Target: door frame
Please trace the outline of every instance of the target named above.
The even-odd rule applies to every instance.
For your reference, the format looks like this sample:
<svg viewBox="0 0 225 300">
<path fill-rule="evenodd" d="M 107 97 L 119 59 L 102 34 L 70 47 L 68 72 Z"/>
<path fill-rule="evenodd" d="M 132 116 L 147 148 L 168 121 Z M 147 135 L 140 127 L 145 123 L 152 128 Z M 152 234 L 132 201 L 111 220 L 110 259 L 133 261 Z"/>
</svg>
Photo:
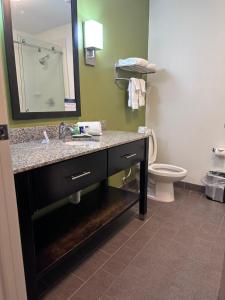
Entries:
<svg viewBox="0 0 225 300">
<path fill-rule="evenodd" d="M 0 298 L 7 300 L 15 299 L 16 300 L 27 300 L 23 262 L 19 226 L 14 178 L 10 153 L 10 149 L 9 140 L 0 141 L 0 246 Z M 4 74 L 3 53 L 1 48 L 0 51 L 0 124 L 8 124 L 7 109 L 6 91 L 5 72 Z"/>
</svg>

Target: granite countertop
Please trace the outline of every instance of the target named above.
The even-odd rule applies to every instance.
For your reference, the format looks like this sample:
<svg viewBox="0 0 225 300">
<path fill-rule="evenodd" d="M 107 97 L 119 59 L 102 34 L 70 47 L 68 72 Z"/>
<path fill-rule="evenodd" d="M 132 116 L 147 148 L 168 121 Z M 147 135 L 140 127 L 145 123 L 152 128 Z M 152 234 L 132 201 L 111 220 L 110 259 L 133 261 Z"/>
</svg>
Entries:
<svg viewBox="0 0 225 300">
<path fill-rule="evenodd" d="M 20 173 L 26 171 L 48 165 L 62 161 L 98 151 L 119 145 L 142 139 L 149 136 L 149 134 L 141 134 L 133 132 L 117 131 L 103 131 L 103 134 L 100 138 L 98 142 L 93 141 L 91 142 L 86 142 L 85 146 L 73 145 L 69 145 L 60 140 L 56 139 L 50 139 L 50 144 L 41 144 L 41 140 L 36 140 L 28 142 L 13 144 L 10 146 L 11 150 L 11 154 L 14 174 Z"/>
</svg>

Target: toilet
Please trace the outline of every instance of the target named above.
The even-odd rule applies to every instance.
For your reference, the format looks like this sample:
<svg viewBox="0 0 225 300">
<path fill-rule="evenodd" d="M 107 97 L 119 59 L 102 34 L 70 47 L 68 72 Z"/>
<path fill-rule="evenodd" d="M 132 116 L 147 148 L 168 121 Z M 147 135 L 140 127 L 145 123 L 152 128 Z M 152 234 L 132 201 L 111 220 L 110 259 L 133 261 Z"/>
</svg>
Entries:
<svg viewBox="0 0 225 300">
<path fill-rule="evenodd" d="M 173 183 L 179 181 L 183 180 L 187 174 L 187 170 L 183 169 L 183 168 L 172 165 L 165 164 L 155 163 L 157 156 L 157 141 L 156 136 L 153 130 L 151 130 L 151 134 L 149 137 L 149 164 L 148 168 L 149 178 L 149 186 L 153 181 L 155 189 L 154 194 L 149 197 L 159 201 L 168 203 L 174 201 L 174 188 Z"/>
</svg>

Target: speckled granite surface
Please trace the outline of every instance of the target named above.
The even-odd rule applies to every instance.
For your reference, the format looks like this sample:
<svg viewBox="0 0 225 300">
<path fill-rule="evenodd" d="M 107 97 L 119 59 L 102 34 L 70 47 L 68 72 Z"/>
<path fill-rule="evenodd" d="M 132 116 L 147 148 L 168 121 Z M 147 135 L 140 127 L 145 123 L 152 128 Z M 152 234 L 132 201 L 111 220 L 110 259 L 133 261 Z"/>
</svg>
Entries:
<svg viewBox="0 0 225 300">
<path fill-rule="evenodd" d="M 9 133 L 10 143 L 13 144 L 28 142 L 30 141 L 43 139 L 43 132 L 45 129 L 49 137 L 50 138 L 54 138 L 56 139 L 58 137 L 59 127 L 58 125 L 50 125 L 46 126 L 37 126 L 33 127 L 17 128 L 11 128 L 9 129 Z"/>
<path fill-rule="evenodd" d="M 141 134 L 132 132 L 116 131 L 104 131 L 103 135 L 100 138 L 99 142 L 86 142 L 82 147 L 79 141 L 77 145 L 69 145 L 58 139 L 54 139 L 50 140 L 50 143 L 46 145 L 42 144 L 40 140 L 35 140 L 33 141 L 15 144 L 11 144 L 11 153 L 13 165 L 14 174 L 22 172 L 40 167 L 51 164 L 61 161 L 73 158 L 105 149 L 115 146 L 123 144 L 142 139 L 148 136 L 148 134 Z"/>
<path fill-rule="evenodd" d="M 13 144 L 28 142 L 30 141 L 43 139 L 43 131 L 47 132 L 49 138 L 56 139 L 58 138 L 59 130 L 59 125 L 49 125 L 45 126 L 36 126 L 32 127 L 16 128 L 10 128 L 9 131 L 10 143 Z M 101 122 L 102 130 L 106 130 L 106 121 L 104 120 L 99 121 Z M 74 124 L 72 123 L 67 123 L 72 126 Z"/>
</svg>

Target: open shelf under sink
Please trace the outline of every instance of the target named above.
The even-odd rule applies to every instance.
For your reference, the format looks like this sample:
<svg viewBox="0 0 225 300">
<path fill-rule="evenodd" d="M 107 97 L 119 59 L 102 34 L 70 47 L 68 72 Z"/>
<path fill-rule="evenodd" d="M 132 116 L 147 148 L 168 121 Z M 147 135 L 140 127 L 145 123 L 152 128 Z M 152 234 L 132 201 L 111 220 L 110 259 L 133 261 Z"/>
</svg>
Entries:
<svg viewBox="0 0 225 300">
<path fill-rule="evenodd" d="M 37 260 L 37 269 L 38 277 L 41 278 L 48 271 L 57 264 L 61 262 L 65 256 L 76 251 L 80 246 L 86 242 L 98 231 L 102 229 L 129 208 L 139 201 L 139 195 L 135 193 L 112 187 L 108 187 L 107 190 L 100 188 L 98 188 L 82 197 L 81 202 L 77 205 L 69 204 L 62 208 L 60 208 L 48 215 L 39 219 L 34 222 L 35 240 Z"/>
</svg>

